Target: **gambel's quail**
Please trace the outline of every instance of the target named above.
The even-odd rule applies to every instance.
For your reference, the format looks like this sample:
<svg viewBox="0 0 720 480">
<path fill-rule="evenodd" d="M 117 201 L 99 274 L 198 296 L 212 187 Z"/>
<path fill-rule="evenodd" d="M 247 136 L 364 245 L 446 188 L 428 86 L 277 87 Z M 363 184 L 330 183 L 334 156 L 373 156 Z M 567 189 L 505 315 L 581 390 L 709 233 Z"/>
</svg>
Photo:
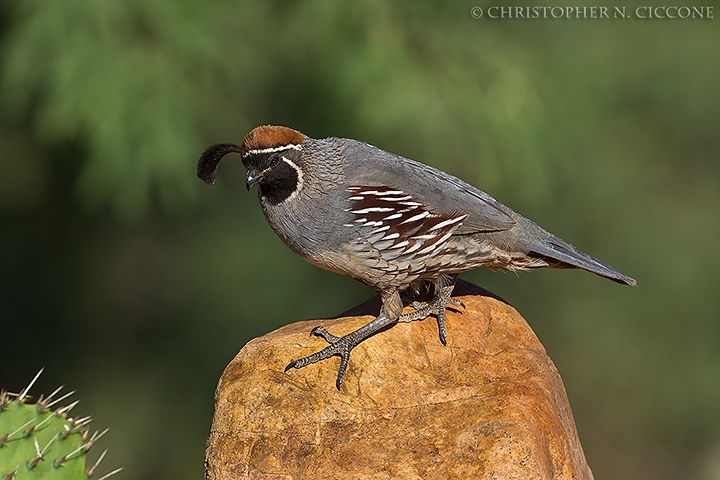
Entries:
<svg viewBox="0 0 720 480">
<path fill-rule="evenodd" d="M 198 160 L 197 174 L 205 183 L 212 184 L 220 161 L 228 153 L 238 152 L 246 169 L 246 183 L 248 190 L 257 184 L 260 204 L 268 224 L 291 250 L 314 265 L 358 280 L 380 293 L 382 308 L 377 318 L 350 334 L 338 338 L 319 326 L 310 332 L 325 339 L 330 345 L 317 353 L 291 362 L 286 369 L 303 367 L 335 355 L 342 357 L 335 385 L 340 388 L 352 348 L 380 330 L 396 323 L 420 320 L 432 315 L 437 318 L 441 343 L 446 344 L 445 312 L 448 305 L 462 307 L 462 303 L 450 297 L 458 276 L 462 272 L 485 266 L 493 270 L 526 270 L 544 267 L 563 268 L 581 268 L 619 283 L 634 286 L 636 281 L 610 266 L 580 251 L 512 210 L 485 193 L 455 177 L 427 165 L 392 154 L 360 141 L 336 138 L 312 139 L 295 130 L 280 126 L 260 126 L 251 131 L 240 146 L 226 142 L 209 147 Z M 411 302 L 416 311 L 402 315 L 403 299 L 427 282 L 434 287 L 433 297 L 427 303 Z"/>
</svg>

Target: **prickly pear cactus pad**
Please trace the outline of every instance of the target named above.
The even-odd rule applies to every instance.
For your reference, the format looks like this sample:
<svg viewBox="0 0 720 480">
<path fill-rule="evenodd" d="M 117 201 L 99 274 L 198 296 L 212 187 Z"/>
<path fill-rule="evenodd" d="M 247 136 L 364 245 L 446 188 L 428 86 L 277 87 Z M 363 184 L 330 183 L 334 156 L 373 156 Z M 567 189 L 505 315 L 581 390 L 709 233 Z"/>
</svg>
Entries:
<svg viewBox="0 0 720 480">
<path fill-rule="evenodd" d="M 79 402 L 64 404 L 73 392 L 60 396 L 61 387 L 47 397 L 40 396 L 35 404 L 30 402 L 29 390 L 40 374 L 28 386 L 17 395 L 0 389 L 0 480 L 13 480 L 36 479 L 58 480 L 73 479 L 84 480 L 92 477 L 105 452 L 102 453 L 94 465 L 90 466 L 86 463 L 88 452 L 107 431 L 93 433 L 89 427 L 90 417 L 76 418 L 70 417 L 70 411 Z M 98 479 L 103 480 L 121 470 L 118 469 Z"/>
</svg>

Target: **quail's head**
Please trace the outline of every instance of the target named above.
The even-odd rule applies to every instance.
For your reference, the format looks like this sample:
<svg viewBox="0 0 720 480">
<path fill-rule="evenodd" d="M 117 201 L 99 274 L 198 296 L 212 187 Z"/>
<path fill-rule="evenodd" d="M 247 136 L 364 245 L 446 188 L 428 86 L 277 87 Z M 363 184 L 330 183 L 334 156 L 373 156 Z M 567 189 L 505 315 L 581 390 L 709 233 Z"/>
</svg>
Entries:
<svg viewBox="0 0 720 480">
<path fill-rule="evenodd" d="M 246 185 L 248 190 L 257 185 L 262 199 L 271 204 L 277 204 L 289 198 L 294 192 L 298 191 L 303 182 L 302 157 L 302 145 L 307 138 L 301 133 L 291 128 L 279 126 L 262 126 L 256 128 L 246 135 L 241 146 L 227 143 L 213 145 L 202 154 L 197 171 L 199 177 L 207 184 L 214 184 L 215 174 L 221 159 L 228 153 L 239 153 L 246 170 Z"/>
</svg>

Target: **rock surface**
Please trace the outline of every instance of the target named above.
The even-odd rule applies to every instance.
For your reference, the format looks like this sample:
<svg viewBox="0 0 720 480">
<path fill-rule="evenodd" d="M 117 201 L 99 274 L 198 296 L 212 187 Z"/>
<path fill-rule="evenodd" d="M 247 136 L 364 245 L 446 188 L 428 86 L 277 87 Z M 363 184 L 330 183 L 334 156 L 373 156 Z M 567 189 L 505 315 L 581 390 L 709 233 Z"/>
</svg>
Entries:
<svg viewBox="0 0 720 480">
<path fill-rule="evenodd" d="M 308 335 L 313 326 L 322 325 L 335 335 L 346 334 L 372 320 L 367 316 L 350 316 L 329 320 L 304 321 L 288 325 L 246 344 L 224 371 L 216 391 L 216 409 L 206 451 L 206 478 L 217 480 L 256 479 L 574 479 L 589 480 L 593 478 L 582 451 L 563 384 L 557 370 L 529 326 L 516 310 L 488 292 L 468 283 L 458 283 L 454 296 L 465 303 L 466 310 L 459 313 L 448 312 L 448 347 L 440 343 L 435 319 L 393 326 L 355 347 L 341 391 L 334 388 L 339 356 L 283 374 L 286 364 L 327 346 L 323 339 Z M 379 301 L 373 300 L 352 310 L 353 315 L 377 313 Z"/>
</svg>

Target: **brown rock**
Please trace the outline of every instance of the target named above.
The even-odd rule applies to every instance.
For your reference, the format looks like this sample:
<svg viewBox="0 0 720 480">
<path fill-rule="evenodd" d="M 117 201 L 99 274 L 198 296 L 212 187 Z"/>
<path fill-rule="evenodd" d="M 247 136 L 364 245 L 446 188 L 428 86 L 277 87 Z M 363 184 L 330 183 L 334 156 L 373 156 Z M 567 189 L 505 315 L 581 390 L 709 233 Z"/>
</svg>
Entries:
<svg viewBox="0 0 720 480">
<path fill-rule="evenodd" d="M 341 392 L 334 389 L 339 356 L 284 374 L 283 369 L 291 361 L 326 347 L 324 340 L 308 335 L 313 326 L 322 325 L 336 335 L 346 334 L 371 320 L 367 316 L 296 322 L 247 343 L 224 371 L 216 391 L 216 409 L 206 451 L 206 477 L 213 480 L 269 479 L 593 479 L 580 444 L 562 381 L 552 362 L 525 320 L 508 304 L 475 286 L 461 282 L 454 293 L 467 307 L 462 313 L 448 312 L 448 347 L 440 343 L 435 319 L 397 325 L 370 338 L 354 349 Z M 377 299 L 354 309 L 355 314 L 377 311 Z"/>
</svg>

